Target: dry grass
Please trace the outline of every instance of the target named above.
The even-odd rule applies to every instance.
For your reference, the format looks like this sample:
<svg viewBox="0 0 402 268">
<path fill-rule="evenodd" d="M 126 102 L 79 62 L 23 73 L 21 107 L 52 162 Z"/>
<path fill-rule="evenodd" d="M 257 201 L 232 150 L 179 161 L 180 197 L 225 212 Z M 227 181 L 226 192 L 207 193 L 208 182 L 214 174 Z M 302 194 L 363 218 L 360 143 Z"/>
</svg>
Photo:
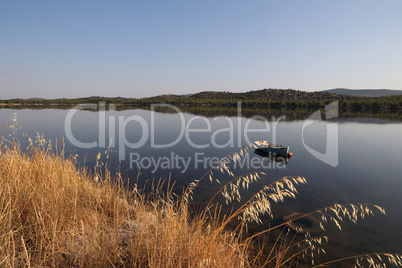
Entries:
<svg viewBox="0 0 402 268">
<path fill-rule="evenodd" d="M 307 182 L 301 177 L 286 177 L 265 186 L 250 199 L 242 203 L 237 211 L 222 213 L 222 205 L 215 203 L 215 197 L 220 193 L 228 204 L 241 201 L 240 189 L 246 189 L 263 174 L 254 172 L 236 178 L 227 166 L 228 161 L 237 161 L 252 147 L 245 147 L 238 153 L 231 154 L 224 158 L 201 178 L 191 183 L 181 196 L 175 196 L 170 190 L 162 191 L 164 183 L 157 184 L 147 193 L 135 187 L 129 191 L 118 174 L 111 176 L 109 171 L 98 167 L 92 175 L 76 166 L 73 159 L 65 159 L 63 149 L 51 144 L 38 135 L 34 146 L 24 153 L 16 140 L 7 141 L 2 135 L 0 146 L 0 267 L 264 267 L 289 267 L 298 263 L 301 259 L 314 261 L 316 255 L 323 252 L 320 245 L 327 237 L 312 237 L 301 229 L 295 234 L 287 233 L 286 228 L 290 221 L 252 235 L 247 234 L 247 224 L 253 221 L 259 223 L 263 214 L 272 216 L 271 203 L 282 202 L 286 197 L 294 198 L 297 192 L 295 185 Z M 372 208 L 384 212 L 379 206 L 366 204 L 333 205 L 310 213 L 319 219 L 323 230 L 326 223 L 332 222 L 341 229 L 340 222 L 347 218 L 353 222 L 373 213 Z M 199 182 L 205 178 L 216 181 L 214 172 L 222 172 L 230 177 L 212 199 L 203 212 L 196 216 L 190 215 L 189 203 Z M 373 254 L 348 257 L 343 259 L 355 258 L 357 264 L 365 263 L 373 267 L 382 267 L 386 262 L 402 266 L 401 256 L 396 254 Z M 265 239 L 274 229 L 280 230 L 272 242 Z M 298 233 L 304 233 L 303 239 L 299 239 Z"/>
<path fill-rule="evenodd" d="M 1 148 L 0 157 L 0 267 L 207 267 L 236 267 L 247 266 L 247 260 L 237 238 L 231 232 L 224 232 L 217 237 L 214 232 L 214 222 L 206 222 L 202 220 L 190 220 L 187 204 L 173 199 L 171 193 L 165 193 L 163 198 L 157 195 L 153 198 L 147 198 L 137 189 L 129 191 L 122 185 L 121 180 L 115 183 L 110 183 L 110 174 L 106 172 L 98 183 L 84 171 L 78 169 L 72 160 L 63 158 L 62 153 L 54 153 L 55 150 L 32 148 L 29 154 L 23 153 L 15 141 L 7 148 Z"/>
</svg>

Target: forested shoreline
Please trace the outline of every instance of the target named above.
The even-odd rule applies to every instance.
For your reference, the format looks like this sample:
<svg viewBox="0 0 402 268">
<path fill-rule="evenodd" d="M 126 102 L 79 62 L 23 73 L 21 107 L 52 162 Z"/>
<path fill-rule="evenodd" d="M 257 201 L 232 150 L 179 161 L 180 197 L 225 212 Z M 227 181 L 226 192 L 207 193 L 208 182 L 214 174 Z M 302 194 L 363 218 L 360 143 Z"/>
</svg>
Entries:
<svg viewBox="0 0 402 268">
<path fill-rule="evenodd" d="M 126 98 L 118 97 L 114 98 L 95 96 L 90 97 L 69 99 L 65 98 L 51 99 L 18 99 L 0 100 L 0 106 L 4 107 L 23 106 L 53 106 L 68 107 L 80 104 L 88 103 L 97 104 L 101 102 L 118 106 L 145 107 L 155 103 L 162 103 L 174 105 L 180 107 L 237 107 L 240 101 L 243 108 L 263 108 L 278 109 L 282 108 L 293 109 L 312 109 L 321 108 L 334 101 L 339 101 L 339 109 L 368 110 L 376 110 L 399 111 L 402 107 L 402 95 L 375 97 L 361 97 L 346 95 L 339 95 L 322 91 L 320 92 L 307 92 L 288 89 L 289 90 L 273 89 L 265 89 L 241 93 L 221 92 L 207 91 L 187 96 L 169 94 L 146 98 Z"/>
</svg>

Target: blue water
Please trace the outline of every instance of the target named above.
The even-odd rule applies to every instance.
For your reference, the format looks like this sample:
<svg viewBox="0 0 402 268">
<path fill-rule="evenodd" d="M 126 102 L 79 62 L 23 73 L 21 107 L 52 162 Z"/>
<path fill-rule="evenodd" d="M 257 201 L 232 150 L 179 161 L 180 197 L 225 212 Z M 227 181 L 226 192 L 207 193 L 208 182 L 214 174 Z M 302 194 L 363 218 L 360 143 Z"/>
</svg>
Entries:
<svg viewBox="0 0 402 268">
<path fill-rule="evenodd" d="M 379 215 L 368 218 L 356 225 L 350 222 L 344 222 L 342 233 L 329 225 L 328 229 L 329 243 L 325 248 L 328 253 L 328 258 L 338 258 L 353 254 L 372 252 L 402 252 L 402 231 L 399 227 L 402 220 L 401 208 L 402 204 L 402 126 L 400 122 L 375 119 L 336 119 L 332 121 L 318 121 L 303 129 L 304 121 L 290 121 L 273 119 L 234 117 L 216 117 L 212 118 L 196 117 L 191 114 L 166 114 L 141 110 L 107 111 L 103 114 L 96 111 L 77 111 L 73 116 L 71 122 L 71 132 L 75 139 L 85 144 L 97 142 L 99 146 L 84 149 L 76 146 L 68 139 L 65 124 L 69 110 L 46 109 L 42 110 L 22 110 L 0 109 L 0 123 L 5 123 L 6 138 L 13 132 L 9 128 L 14 112 L 18 117 L 18 124 L 23 126 L 16 134 L 24 148 L 28 145 L 27 138 L 23 133 L 32 138 L 38 133 L 43 133 L 44 138 L 61 141 L 63 136 L 66 148 L 72 153 L 79 155 L 78 161 L 91 167 L 95 165 L 96 155 L 101 152 L 105 161 L 105 151 L 112 138 L 110 157 L 112 167 L 119 165 L 124 177 L 135 178 L 141 170 L 140 180 L 171 177 L 180 186 L 202 176 L 213 161 L 233 151 L 237 151 L 249 141 L 262 140 L 275 140 L 279 143 L 288 145 L 294 157 L 286 164 L 280 163 L 272 163 L 251 151 L 245 158 L 244 165 L 233 167 L 233 171 L 239 174 L 252 170 L 263 171 L 268 174 L 262 181 L 253 186 L 252 191 L 265 184 L 284 176 L 299 175 L 307 178 L 308 184 L 300 186 L 297 198 L 275 206 L 274 215 L 277 219 L 291 212 L 308 212 L 335 203 L 352 203 L 357 202 L 378 204 L 386 209 L 387 216 Z M 208 200 L 217 188 L 216 184 L 203 183 L 195 194 L 196 200 L 202 204 Z M 337 161 L 327 164 L 307 150 L 307 146 L 319 153 L 332 153 Z M 337 135 L 337 144 L 327 148 L 327 144 L 332 144 L 326 139 L 329 131 L 331 140 Z M 152 136 L 156 145 L 175 144 L 166 148 L 156 148 L 152 144 Z M 125 144 L 144 143 L 134 149 Z M 183 128 L 187 129 L 187 134 L 180 135 Z M 251 130 L 245 136 L 244 129 Z M 131 116 L 132 121 L 124 123 Z M 330 125 L 339 131 L 334 132 Z"/>
</svg>

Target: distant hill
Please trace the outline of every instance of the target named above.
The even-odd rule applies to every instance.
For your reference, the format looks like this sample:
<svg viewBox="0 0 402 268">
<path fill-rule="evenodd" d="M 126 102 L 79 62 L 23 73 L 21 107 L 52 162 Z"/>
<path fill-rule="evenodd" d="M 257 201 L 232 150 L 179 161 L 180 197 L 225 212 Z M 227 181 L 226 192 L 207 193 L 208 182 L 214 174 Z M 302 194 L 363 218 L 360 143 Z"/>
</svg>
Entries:
<svg viewBox="0 0 402 268">
<path fill-rule="evenodd" d="M 183 94 L 180 96 L 187 97 L 192 97 L 190 96 L 194 95 L 194 93 L 189 93 L 191 94 Z"/>
<path fill-rule="evenodd" d="M 161 95 L 158 95 L 150 98 L 156 98 L 166 100 L 171 99 L 175 99 L 183 97 L 181 96 L 183 95 L 169 94 L 165 94 Z"/>
<path fill-rule="evenodd" d="M 132 103 L 137 105 L 146 106 L 155 103 L 168 103 L 173 105 L 182 106 L 201 107 L 205 106 L 212 107 L 237 107 L 239 100 L 244 108 L 285 108 L 314 109 L 321 108 L 334 101 L 338 101 L 340 109 L 352 109 L 361 111 L 369 109 L 398 111 L 402 105 L 402 91 L 382 90 L 355 90 L 339 89 L 324 91 L 308 92 L 290 89 L 264 89 L 245 92 L 209 91 L 199 92 L 188 97 L 176 95 L 164 95 L 141 99 Z M 385 95 L 397 92 L 401 95 Z M 377 91 L 383 93 L 376 95 L 372 93 Z M 356 92 L 361 93 L 356 95 Z"/>
<path fill-rule="evenodd" d="M 341 109 L 351 109 L 361 111 L 371 109 L 385 111 L 398 111 L 402 109 L 402 90 L 362 90 L 336 89 L 324 91 L 308 92 L 290 89 L 271 89 L 273 88 L 245 92 L 207 91 L 197 93 L 186 96 L 181 95 L 169 94 L 140 99 L 116 97 L 117 98 L 94 96 L 86 98 L 68 99 L 42 99 L 36 98 L 28 100 L 20 99 L 0 100 L 0 108 L 4 107 L 27 106 L 72 106 L 77 104 L 86 103 L 98 104 L 101 102 L 128 107 L 151 107 L 150 105 L 157 103 L 162 103 L 185 107 L 236 107 L 240 101 L 243 108 L 283 109 L 313 109 L 322 108 L 326 105 L 337 100 Z"/>
<path fill-rule="evenodd" d="M 285 90 L 281 89 L 264 89 L 262 90 L 257 90 L 239 93 L 226 92 L 222 91 L 206 91 L 198 93 L 192 95 L 191 98 L 196 99 L 205 99 L 228 100 L 248 100 L 271 101 L 310 101 L 319 100 L 334 99 L 335 95 L 328 92 L 320 91 L 322 92 L 307 92 L 290 89 Z"/>
<path fill-rule="evenodd" d="M 364 97 L 376 97 L 389 96 L 402 95 L 402 90 L 398 90 L 380 89 L 359 89 L 355 90 L 343 88 L 335 88 L 337 89 L 325 90 L 323 91 L 339 95 L 346 95 Z"/>
<path fill-rule="evenodd" d="M 43 98 L 30 98 L 26 100 L 30 101 L 42 101 L 46 99 Z"/>
</svg>

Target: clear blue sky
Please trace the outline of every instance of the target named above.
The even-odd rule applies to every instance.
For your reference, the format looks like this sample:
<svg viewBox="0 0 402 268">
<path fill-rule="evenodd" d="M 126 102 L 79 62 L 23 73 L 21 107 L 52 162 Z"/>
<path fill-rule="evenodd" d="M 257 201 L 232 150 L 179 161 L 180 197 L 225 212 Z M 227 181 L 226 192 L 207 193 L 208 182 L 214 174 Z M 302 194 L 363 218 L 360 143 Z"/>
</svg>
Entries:
<svg viewBox="0 0 402 268">
<path fill-rule="evenodd" d="M 49 98 L 63 97 L 104 96 L 143 97 L 169 93 L 183 94 L 209 90 L 239 92 L 267 88 L 290 88 L 308 91 L 324 90 L 338 87 L 402 89 L 402 0 L 319 0 L 257 1 L 234 0 L 226 1 L 212 0 L 192 1 L 188 0 L 96 1 L 82 1 L 0 0 L 0 99 L 40 97 Z"/>
</svg>

